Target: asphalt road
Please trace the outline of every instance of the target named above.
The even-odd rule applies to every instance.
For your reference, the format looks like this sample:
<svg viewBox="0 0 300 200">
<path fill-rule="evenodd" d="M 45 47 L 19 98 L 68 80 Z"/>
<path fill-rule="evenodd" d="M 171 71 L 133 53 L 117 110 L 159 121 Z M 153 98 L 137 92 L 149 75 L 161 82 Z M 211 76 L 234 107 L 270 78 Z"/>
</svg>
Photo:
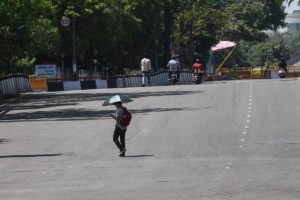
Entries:
<svg viewBox="0 0 300 200">
<path fill-rule="evenodd" d="M 157 87 L 93 90 L 36 94 L 26 94 L 10 105 L 11 110 L 0 118 L 0 200 L 118 200 L 122 199 L 135 200 L 197 199 L 210 200 L 283 200 L 300 199 L 300 92 L 300 80 L 296 79 L 275 80 L 255 80 L 212 82 L 199 85 L 185 85 Z M 108 115 L 114 111 L 114 106 L 102 107 L 102 103 L 107 96 L 116 93 L 126 93 L 135 100 L 125 105 L 133 114 L 132 123 L 128 129 L 126 137 L 127 154 L 125 158 L 118 157 L 118 150 L 112 140 L 114 122 Z"/>
</svg>

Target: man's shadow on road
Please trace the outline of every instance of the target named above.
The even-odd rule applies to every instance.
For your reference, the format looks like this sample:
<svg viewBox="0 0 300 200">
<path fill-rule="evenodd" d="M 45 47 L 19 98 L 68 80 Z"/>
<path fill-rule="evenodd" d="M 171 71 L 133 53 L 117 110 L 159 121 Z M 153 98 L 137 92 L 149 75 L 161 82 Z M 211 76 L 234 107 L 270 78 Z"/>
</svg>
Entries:
<svg viewBox="0 0 300 200">
<path fill-rule="evenodd" d="M 151 157 L 155 155 L 127 155 L 124 157 L 131 158 L 136 158 L 147 157 Z"/>
</svg>

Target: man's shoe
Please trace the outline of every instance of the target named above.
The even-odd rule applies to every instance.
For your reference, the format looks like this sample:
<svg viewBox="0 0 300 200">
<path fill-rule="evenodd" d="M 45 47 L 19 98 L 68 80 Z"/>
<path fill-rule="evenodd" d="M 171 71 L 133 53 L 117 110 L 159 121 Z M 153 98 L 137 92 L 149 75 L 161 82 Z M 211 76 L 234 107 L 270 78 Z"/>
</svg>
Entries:
<svg viewBox="0 0 300 200">
<path fill-rule="evenodd" d="M 125 153 L 121 154 L 120 153 L 119 157 L 125 157 Z"/>
<path fill-rule="evenodd" d="M 125 157 L 126 148 L 125 150 L 125 148 L 120 152 L 119 156 L 121 157 Z"/>
</svg>

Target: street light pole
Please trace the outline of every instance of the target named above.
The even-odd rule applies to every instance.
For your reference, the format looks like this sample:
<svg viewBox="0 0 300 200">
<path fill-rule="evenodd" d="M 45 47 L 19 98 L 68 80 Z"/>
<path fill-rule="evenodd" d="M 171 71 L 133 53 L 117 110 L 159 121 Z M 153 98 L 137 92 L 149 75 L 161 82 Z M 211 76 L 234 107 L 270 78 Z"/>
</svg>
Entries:
<svg viewBox="0 0 300 200">
<path fill-rule="evenodd" d="M 76 55 L 76 39 L 75 18 L 76 17 L 72 16 L 72 21 L 71 19 L 72 23 L 72 59 L 73 75 L 73 79 L 77 79 L 77 70 Z"/>
<path fill-rule="evenodd" d="M 109 67 L 107 65 L 106 70 L 106 78 L 108 81 L 109 75 Z"/>
<path fill-rule="evenodd" d="M 64 81 L 64 53 L 61 53 L 61 76 Z"/>
</svg>

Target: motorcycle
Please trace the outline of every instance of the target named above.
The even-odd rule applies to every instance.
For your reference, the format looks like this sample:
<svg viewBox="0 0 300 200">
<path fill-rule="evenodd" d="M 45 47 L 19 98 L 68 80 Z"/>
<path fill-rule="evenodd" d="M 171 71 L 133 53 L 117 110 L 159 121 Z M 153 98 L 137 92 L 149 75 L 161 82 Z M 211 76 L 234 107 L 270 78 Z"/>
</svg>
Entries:
<svg viewBox="0 0 300 200">
<path fill-rule="evenodd" d="M 202 78 L 204 74 L 204 72 L 202 71 L 197 71 L 195 70 L 193 74 L 193 81 L 195 84 L 199 84 L 202 83 Z"/>
<path fill-rule="evenodd" d="M 281 78 L 285 78 L 286 76 L 286 71 L 282 68 L 280 68 L 278 72 L 279 77 Z"/>
<path fill-rule="evenodd" d="M 171 74 L 171 78 L 169 80 L 173 85 L 177 84 L 175 83 L 178 82 L 177 72 L 176 71 L 172 71 Z"/>
</svg>

